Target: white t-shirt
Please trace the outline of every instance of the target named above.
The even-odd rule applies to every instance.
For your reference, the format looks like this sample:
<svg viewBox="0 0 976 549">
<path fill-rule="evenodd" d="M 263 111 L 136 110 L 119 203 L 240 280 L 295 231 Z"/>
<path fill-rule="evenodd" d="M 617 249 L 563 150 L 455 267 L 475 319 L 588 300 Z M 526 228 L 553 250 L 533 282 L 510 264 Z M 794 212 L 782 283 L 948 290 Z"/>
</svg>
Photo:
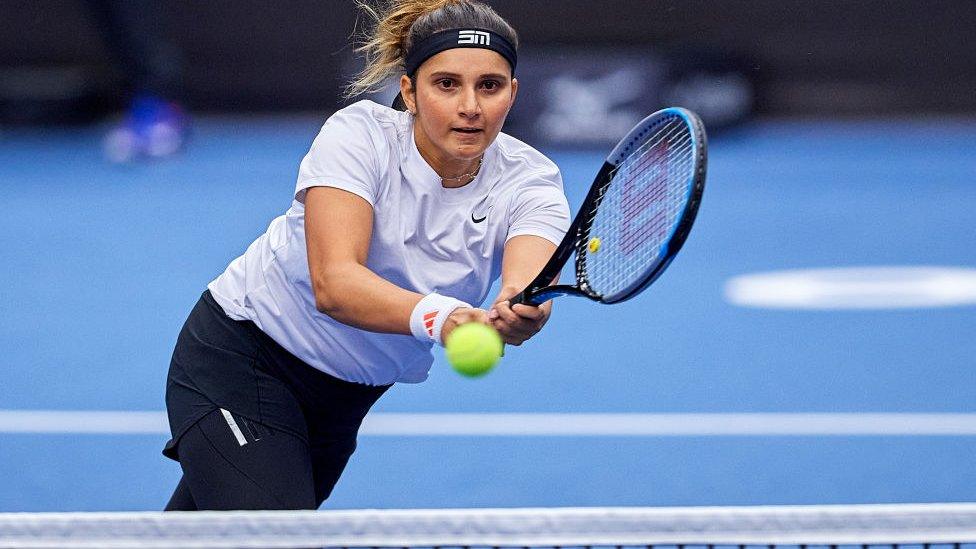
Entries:
<svg viewBox="0 0 976 549">
<path fill-rule="evenodd" d="M 419 154 L 413 136 L 413 116 L 369 101 L 360 101 L 335 113 L 325 123 L 302 162 L 292 205 L 208 286 L 215 299 L 232 319 L 250 320 L 288 351 L 312 366 L 340 379 L 373 385 L 425 381 L 432 361 L 431 345 L 408 335 L 374 333 L 346 325 L 317 310 L 311 286 L 304 229 L 304 201 L 306 189 L 316 186 L 336 187 L 360 196 L 373 206 L 373 229 L 366 266 L 381 277 L 405 289 L 424 294 L 436 292 L 473 304 L 482 304 L 493 281 L 499 277 L 505 241 L 517 235 L 537 235 L 558 244 L 570 225 L 570 215 L 558 167 L 541 153 L 502 132 L 486 151 L 476 180 L 460 188 L 443 188 L 441 179 Z"/>
</svg>

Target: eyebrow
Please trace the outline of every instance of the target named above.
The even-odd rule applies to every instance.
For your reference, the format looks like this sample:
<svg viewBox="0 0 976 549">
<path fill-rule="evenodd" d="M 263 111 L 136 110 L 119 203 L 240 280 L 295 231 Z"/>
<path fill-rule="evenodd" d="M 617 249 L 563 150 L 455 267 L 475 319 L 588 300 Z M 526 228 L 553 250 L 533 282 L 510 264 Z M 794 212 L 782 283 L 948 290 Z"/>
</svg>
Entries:
<svg viewBox="0 0 976 549">
<path fill-rule="evenodd" d="M 446 77 L 461 78 L 462 75 L 445 71 L 439 71 L 431 74 L 429 78 L 442 77 Z M 506 80 L 509 78 L 507 75 L 496 73 L 486 73 L 478 76 L 478 78 L 492 78 Z"/>
</svg>

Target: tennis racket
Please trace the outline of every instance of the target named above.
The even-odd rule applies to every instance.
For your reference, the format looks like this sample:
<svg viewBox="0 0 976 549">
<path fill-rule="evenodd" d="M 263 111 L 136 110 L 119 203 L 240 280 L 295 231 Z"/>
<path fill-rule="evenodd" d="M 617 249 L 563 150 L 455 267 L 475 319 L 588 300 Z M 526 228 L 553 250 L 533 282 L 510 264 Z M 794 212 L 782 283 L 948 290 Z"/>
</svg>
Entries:
<svg viewBox="0 0 976 549">
<path fill-rule="evenodd" d="M 520 303 L 537 305 L 555 297 L 569 295 L 581 296 L 603 303 L 618 303 L 637 296 L 662 274 L 682 247 L 694 222 L 704 189 L 707 141 L 703 125 L 697 115 L 683 108 L 667 108 L 650 115 L 634 127 L 609 154 L 562 242 L 537 277 L 520 293 L 509 300 L 512 305 Z M 550 285 L 575 251 L 575 285 Z"/>
</svg>

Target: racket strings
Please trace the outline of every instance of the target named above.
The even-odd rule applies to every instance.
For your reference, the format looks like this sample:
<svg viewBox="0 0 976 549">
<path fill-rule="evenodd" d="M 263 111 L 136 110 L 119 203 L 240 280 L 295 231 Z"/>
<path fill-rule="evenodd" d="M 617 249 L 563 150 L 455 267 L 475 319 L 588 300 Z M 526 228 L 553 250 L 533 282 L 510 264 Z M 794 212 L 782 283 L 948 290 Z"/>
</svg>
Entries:
<svg viewBox="0 0 976 549">
<path fill-rule="evenodd" d="M 644 178 L 652 180 L 648 191 L 631 196 L 629 203 L 625 200 L 623 218 L 627 220 L 644 212 L 650 212 L 642 218 L 646 223 L 636 223 L 637 230 L 624 231 L 626 236 L 621 243 L 624 253 L 633 253 L 641 243 L 653 243 L 656 247 L 645 247 L 645 255 L 657 255 L 669 235 L 671 227 L 677 222 L 684 207 L 685 188 L 681 183 L 687 180 L 687 174 L 692 163 L 690 134 L 685 139 L 672 146 L 667 160 L 661 164 L 659 171 Z M 639 266 L 642 261 L 638 258 L 630 264 Z"/>
<path fill-rule="evenodd" d="M 683 190 L 679 187 L 672 184 L 654 185 L 650 192 L 638 194 L 636 199 L 624 202 L 622 215 L 625 220 L 630 216 L 636 215 L 653 207 L 658 209 L 667 208 L 665 215 L 652 215 L 650 222 L 639 226 L 638 230 L 626 233 L 630 237 L 621 242 L 625 252 L 633 251 L 635 243 L 645 242 L 650 234 L 660 235 L 659 241 L 664 239 L 668 235 L 664 231 L 678 219 L 684 204 L 673 195 L 676 190 Z M 663 166 L 662 171 L 670 171 L 677 169 L 679 175 L 685 174 L 685 166 L 691 163 L 689 153 L 691 148 L 689 139 L 686 146 L 674 151 L 674 155 L 680 158 L 689 158 L 688 162 L 678 162 L 674 166 L 668 165 Z M 669 173 L 657 173 L 654 177 L 665 178 L 669 177 Z"/>
<path fill-rule="evenodd" d="M 663 143 L 674 141 L 676 135 L 686 134 L 690 141 L 690 133 L 684 122 L 677 119 L 672 119 L 664 125 L 663 129 L 658 130 L 655 134 L 655 138 L 648 139 L 623 160 L 618 165 L 611 173 L 611 178 L 614 178 L 618 172 L 633 165 L 630 159 L 637 158 L 644 160 L 648 151 L 660 147 Z"/>
<path fill-rule="evenodd" d="M 615 181 L 620 171 L 625 168 L 635 168 L 631 171 L 640 171 L 656 159 L 652 157 L 648 158 L 647 151 L 655 147 L 659 147 L 666 139 L 673 138 L 675 133 L 684 129 L 680 124 L 676 124 L 672 121 L 663 130 L 656 133 L 657 139 L 653 140 L 649 139 L 623 160 L 615 169 L 610 172 L 609 181 Z M 603 189 L 598 200 L 594 204 L 593 208 L 587 213 L 586 221 L 588 225 L 592 224 L 605 196 L 611 185 L 607 185 Z M 631 159 L 636 159 L 644 164 L 635 167 L 631 164 Z"/>
<path fill-rule="evenodd" d="M 667 123 L 617 166 L 597 208 L 588 213 L 590 224 L 589 237 L 601 239 L 597 251 L 585 255 L 584 267 L 590 288 L 605 298 L 627 291 L 646 277 L 649 270 L 656 266 L 666 251 L 666 245 L 687 204 L 689 183 L 692 179 L 695 162 L 693 136 L 683 119 L 675 119 Z M 589 242 L 580 242 L 584 246 Z"/>
<path fill-rule="evenodd" d="M 635 168 L 633 171 L 639 171 L 645 169 L 647 164 L 649 164 L 655 160 L 653 157 L 649 158 L 647 152 L 655 147 L 659 147 L 668 140 L 673 139 L 676 134 L 683 131 L 687 133 L 687 129 L 683 123 L 676 123 L 673 120 L 666 125 L 664 130 L 661 130 L 656 133 L 657 138 L 653 140 L 649 139 L 623 160 L 615 169 L 610 172 L 609 179 L 615 181 L 619 172 L 625 168 Z M 603 195 L 605 195 L 610 186 L 603 188 L 603 193 L 600 200 L 598 200 L 588 214 L 587 222 L 592 222 L 598 210 L 602 200 Z M 643 161 L 643 165 L 635 167 L 631 161 L 635 157 L 639 161 Z M 691 136 L 689 132 L 687 135 L 689 146 Z"/>
<path fill-rule="evenodd" d="M 610 279 L 616 282 L 616 291 L 626 288 L 644 277 L 647 272 L 667 252 L 665 247 L 673 226 L 677 223 L 684 208 L 684 188 L 673 184 L 660 184 L 651 192 L 642 194 L 639 200 L 647 206 L 641 213 L 647 212 L 641 220 L 627 215 L 622 216 L 624 228 L 619 243 L 620 250 L 627 260 L 612 264 Z M 680 173 L 683 166 L 680 162 L 673 167 Z M 657 177 L 669 177 L 666 173 Z M 674 153 L 680 155 L 682 150 Z"/>
</svg>

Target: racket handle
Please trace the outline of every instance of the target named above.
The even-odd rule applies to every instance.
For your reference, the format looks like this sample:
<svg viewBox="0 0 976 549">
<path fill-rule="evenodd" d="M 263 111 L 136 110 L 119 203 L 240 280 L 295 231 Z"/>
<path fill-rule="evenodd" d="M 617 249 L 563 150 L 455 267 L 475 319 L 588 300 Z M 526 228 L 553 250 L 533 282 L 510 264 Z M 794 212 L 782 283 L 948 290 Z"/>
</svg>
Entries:
<svg viewBox="0 0 976 549">
<path fill-rule="evenodd" d="M 530 296 L 528 290 L 524 290 L 509 299 L 509 305 L 513 306 L 517 304 L 523 304 L 535 307 L 545 302 L 550 297 L 545 297 L 541 295 Z"/>
<path fill-rule="evenodd" d="M 531 306 L 538 306 L 556 297 L 568 295 L 586 295 L 575 287 L 567 285 L 555 285 L 541 288 L 531 291 L 527 289 L 509 299 L 510 306 L 517 304 L 523 304 Z"/>
<path fill-rule="evenodd" d="M 527 304 L 532 305 L 526 299 L 525 293 L 524 291 L 517 294 L 509 299 L 509 306 L 513 306 L 517 304 Z"/>
</svg>

